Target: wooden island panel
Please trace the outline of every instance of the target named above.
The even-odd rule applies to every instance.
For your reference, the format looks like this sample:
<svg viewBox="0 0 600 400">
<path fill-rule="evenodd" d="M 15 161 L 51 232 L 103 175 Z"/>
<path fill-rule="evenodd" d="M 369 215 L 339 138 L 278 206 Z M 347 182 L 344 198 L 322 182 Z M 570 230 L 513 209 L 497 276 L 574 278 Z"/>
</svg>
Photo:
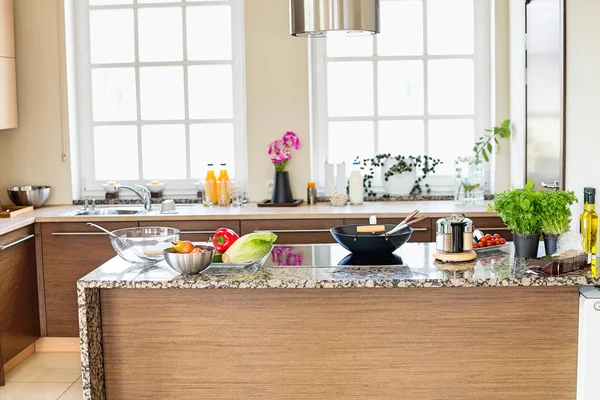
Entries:
<svg viewBox="0 0 600 400">
<path fill-rule="evenodd" d="M 101 289 L 101 300 L 106 399 L 242 399 L 285 400 L 354 399 L 384 400 L 395 399 L 493 400 L 536 399 L 575 400 L 578 330 L 578 287 L 469 287 L 465 288 L 244 290 L 234 289 L 203 290 Z"/>
</svg>

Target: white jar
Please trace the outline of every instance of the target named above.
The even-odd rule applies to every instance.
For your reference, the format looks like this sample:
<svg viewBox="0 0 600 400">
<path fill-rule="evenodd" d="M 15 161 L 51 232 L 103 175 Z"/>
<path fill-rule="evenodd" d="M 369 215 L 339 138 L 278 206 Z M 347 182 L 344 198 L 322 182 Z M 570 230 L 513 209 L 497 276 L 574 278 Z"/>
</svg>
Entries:
<svg viewBox="0 0 600 400">
<path fill-rule="evenodd" d="M 349 198 L 350 204 L 355 205 L 363 204 L 364 193 L 363 182 L 363 178 L 362 174 L 360 170 L 360 162 L 356 161 L 353 164 L 353 170 L 350 176 L 349 183 Z"/>
</svg>

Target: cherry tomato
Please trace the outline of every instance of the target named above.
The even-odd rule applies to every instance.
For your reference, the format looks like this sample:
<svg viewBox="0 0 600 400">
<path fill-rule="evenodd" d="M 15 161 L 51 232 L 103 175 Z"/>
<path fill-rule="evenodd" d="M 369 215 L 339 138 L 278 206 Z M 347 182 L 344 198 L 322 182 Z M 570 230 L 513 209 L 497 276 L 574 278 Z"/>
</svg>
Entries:
<svg viewBox="0 0 600 400">
<path fill-rule="evenodd" d="M 476 243 L 474 243 L 473 246 L 474 249 L 476 249 L 480 248 L 480 245 Z"/>
<path fill-rule="evenodd" d="M 496 233 L 496 234 L 493 235 L 493 238 L 495 239 L 499 239 L 502 237 L 500 235 Z"/>
<path fill-rule="evenodd" d="M 489 239 L 493 238 L 492 237 L 492 235 L 490 234 L 486 234 L 484 237 L 484 238 Z"/>
<path fill-rule="evenodd" d="M 479 244 L 485 246 L 485 245 L 487 241 L 487 240 L 485 237 L 481 239 L 480 240 Z"/>
<path fill-rule="evenodd" d="M 502 245 L 506 244 L 507 241 L 503 238 L 500 239 L 500 244 Z"/>
</svg>

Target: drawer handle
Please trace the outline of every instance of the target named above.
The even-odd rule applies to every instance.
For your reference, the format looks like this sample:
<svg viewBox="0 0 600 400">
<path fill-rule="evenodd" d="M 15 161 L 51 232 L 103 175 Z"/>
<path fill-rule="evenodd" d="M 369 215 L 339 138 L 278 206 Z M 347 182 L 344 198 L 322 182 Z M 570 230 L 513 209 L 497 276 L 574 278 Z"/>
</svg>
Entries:
<svg viewBox="0 0 600 400">
<path fill-rule="evenodd" d="M 106 236 L 109 234 L 98 232 L 52 232 L 51 235 L 56 236 Z"/>
<path fill-rule="evenodd" d="M 416 232 L 424 232 L 430 230 L 427 228 L 414 228 L 412 229 Z"/>
<path fill-rule="evenodd" d="M 505 227 L 499 227 L 495 228 L 475 228 L 481 231 L 508 231 L 509 229 Z"/>
<path fill-rule="evenodd" d="M 328 233 L 331 231 L 328 229 L 300 229 L 298 230 L 269 230 L 270 232 L 275 233 Z M 259 232 L 264 232 L 265 230 L 266 229 L 262 229 L 260 230 L 254 230 L 254 233 Z"/>
<path fill-rule="evenodd" d="M 33 234 L 31 234 L 14 242 L 4 246 L 0 246 L 0 251 L 4 251 L 8 249 L 9 248 L 26 241 L 35 237 L 35 235 Z"/>
</svg>

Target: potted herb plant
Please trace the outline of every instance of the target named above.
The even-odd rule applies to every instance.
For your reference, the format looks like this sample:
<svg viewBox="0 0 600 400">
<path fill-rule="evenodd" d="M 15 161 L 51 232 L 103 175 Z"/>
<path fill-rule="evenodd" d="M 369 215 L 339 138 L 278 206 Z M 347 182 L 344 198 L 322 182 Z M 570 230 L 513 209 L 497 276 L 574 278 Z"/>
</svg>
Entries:
<svg viewBox="0 0 600 400">
<path fill-rule="evenodd" d="M 546 254 L 551 255 L 555 253 L 557 249 L 557 241 L 558 237 L 570 229 L 570 225 L 571 213 L 570 206 L 578 201 L 573 191 L 551 191 L 549 192 L 543 192 L 542 203 L 542 209 L 541 228 L 543 235 Z"/>
<path fill-rule="evenodd" d="M 275 170 L 272 197 L 271 202 L 274 204 L 285 204 L 294 202 L 294 198 L 292 194 L 291 185 L 288 171 L 286 171 L 287 164 L 291 158 L 291 151 L 299 148 L 300 143 L 296 133 L 287 131 L 283 138 L 273 141 L 269 146 L 268 153 L 271 157 L 271 161 L 274 166 Z"/>
<path fill-rule="evenodd" d="M 496 211 L 503 221 L 512 232 L 516 256 L 526 258 L 537 258 L 540 236 L 542 229 L 544 198 L 544 193 L 536 190 L 532 182 L 529 180 L 523 189 L 515 189 L 506 191 L 497 195 L 494 201 L 489 207 L 489 211 Z"/>
</svg>

